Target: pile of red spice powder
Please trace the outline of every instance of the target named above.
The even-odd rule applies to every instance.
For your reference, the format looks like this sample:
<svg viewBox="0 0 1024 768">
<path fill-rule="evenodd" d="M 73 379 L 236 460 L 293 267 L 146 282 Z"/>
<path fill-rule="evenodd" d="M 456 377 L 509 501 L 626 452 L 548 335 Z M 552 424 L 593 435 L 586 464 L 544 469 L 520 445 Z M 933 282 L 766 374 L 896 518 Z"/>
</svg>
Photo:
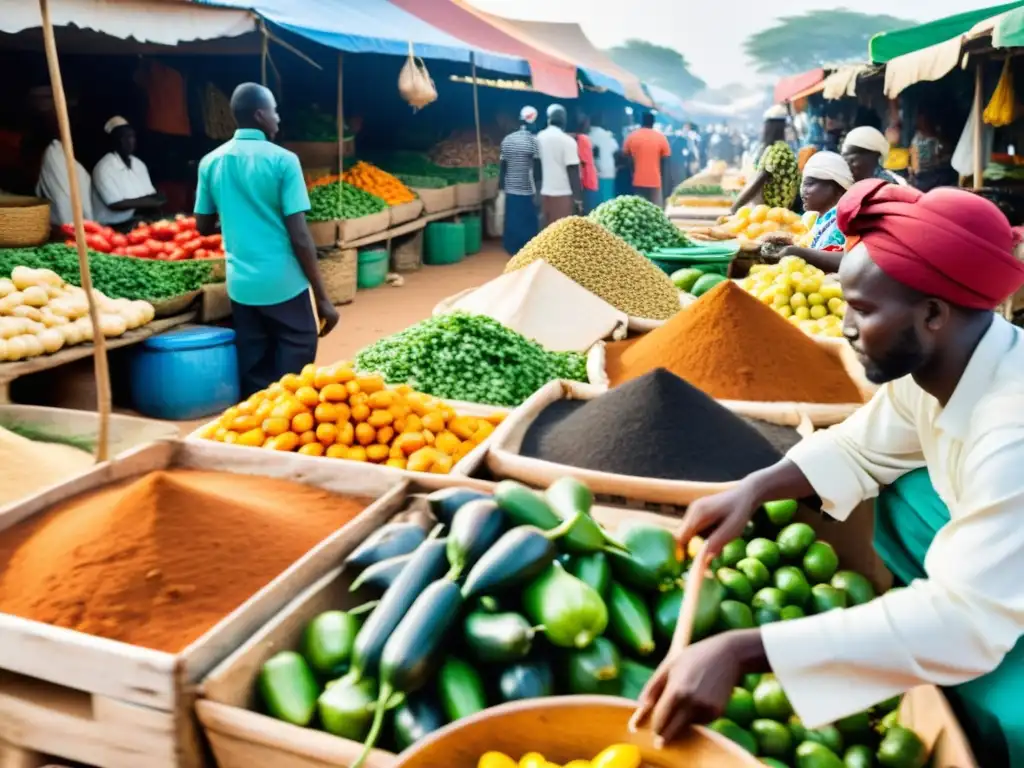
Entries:
<svg viewBox="0 0 1024 768">
<path fill-rule="evenodd" d="M 863 402 L 863 397 L 838 358 L 768 307 L 729 280 L 717 286 L 659 328 L 638 338 L 609 344 L 606 349 L 608 374 L 613 387 L 664 367 L 716 399 L 723 400 L 843 404 Z"/>
<path fill-rule="evenodd" d="M 153 473 L 78 496 L 0 533 L 0 612 L 164 652 L 179 653 L 275 578 L 318 543 L 349 521 L 370 503 L 370 499 L 343 496 L 290 481 L 227 473 L 173 469 Z"/>
</svg>

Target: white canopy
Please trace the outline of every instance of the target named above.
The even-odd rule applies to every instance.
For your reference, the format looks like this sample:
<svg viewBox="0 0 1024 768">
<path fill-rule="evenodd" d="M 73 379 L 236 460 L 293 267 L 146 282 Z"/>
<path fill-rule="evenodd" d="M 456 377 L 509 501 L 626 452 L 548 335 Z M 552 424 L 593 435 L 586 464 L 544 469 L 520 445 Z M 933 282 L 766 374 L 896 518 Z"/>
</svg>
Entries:
<svg viewBox="0 0 1024 768">
<path fill-rule="evenodd" d="M 71 26 L 91 30 L 122 39 L 133 39 L 141 43 L 168 45 L 242 35 L 256 30 L 255 16 L 247 10 L 218 8 L 192 4 L 179 0 L 51 0 L 50 8 L 53 24 L 58 27 Z M 14 34 L 41 26 L 39 6 L 30 0 L 0 0 L 0 32 Z"/>
</svg>

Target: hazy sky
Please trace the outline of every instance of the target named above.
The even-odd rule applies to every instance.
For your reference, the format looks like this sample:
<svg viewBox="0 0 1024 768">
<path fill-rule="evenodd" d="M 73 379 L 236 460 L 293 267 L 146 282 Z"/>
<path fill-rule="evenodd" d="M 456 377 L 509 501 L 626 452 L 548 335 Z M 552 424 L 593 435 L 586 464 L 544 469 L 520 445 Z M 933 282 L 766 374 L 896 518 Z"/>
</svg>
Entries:
<svg viewBox="0 0 1024 768">
<path fill-rule="evenodd" d="M 838 3 L 820 0 L 629 0 L 470 0 L 483 10 L 512 18 L 552 21 L 574 21 L 581 24 L 588 37 L 598 46 L 604 48 L 633 37 L 672 47 L 682 52 L 691 64 L 693 71 L 712 87 L 750 79 L 752 70 L 742 53 L 742 43 L 749 35 L 773 24 L 775 18 L 821 8 L 848 7 L 864 13 L 883 13 L 923 22 L 964 11 L 997 5 L 1001 0 L 860 0 L 856 2 Z"/>
</svg>

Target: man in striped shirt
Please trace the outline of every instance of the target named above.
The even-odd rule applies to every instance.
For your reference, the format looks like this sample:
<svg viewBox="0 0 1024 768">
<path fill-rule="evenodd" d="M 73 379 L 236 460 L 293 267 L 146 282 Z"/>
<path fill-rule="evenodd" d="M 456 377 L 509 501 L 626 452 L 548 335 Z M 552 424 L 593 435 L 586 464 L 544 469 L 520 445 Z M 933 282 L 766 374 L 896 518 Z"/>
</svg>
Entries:
<svg viewBox="0 0 1024 768">
<path fill-rule="evenodd" d="M 539 232 L 539 217 L 535 201 L 536 187 L 535 179 L 539 179 L 540 173 L 539 163 L 540 151 L 537 139 L 530 129 L 539 115 L 535 108 L 527 106 L 520 111 L 520 128 L 503 139 L 500 150 L 500 185 L 505 197 L 505 211 L 503 237 L 503 244 L 509 255 L 514 255 Z"/>
</svg>

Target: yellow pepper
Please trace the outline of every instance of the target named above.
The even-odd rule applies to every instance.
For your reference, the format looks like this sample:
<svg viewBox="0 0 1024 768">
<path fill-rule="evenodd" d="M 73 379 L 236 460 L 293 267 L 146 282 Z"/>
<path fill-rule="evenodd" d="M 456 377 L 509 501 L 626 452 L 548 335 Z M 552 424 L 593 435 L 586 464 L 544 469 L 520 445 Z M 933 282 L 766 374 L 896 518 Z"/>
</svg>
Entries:
<svg viewBox="0 0 1024 768">
<path fill-rule="evenodd" d="M 592 768 L 591 762 L 586 760 L 574 760 L 564 765 L 563 768 Z"/>
<path fill-rule="evenodd" d="M 518 768 L 516 761 L 501 752 L 488 752 L 481 756 L 477 764 L 477 768 Z"/>
<path fill-rule="evenodd" d="M 597 755 L 591 762 L 591 768 L 641 768 L 642 757 L 638 747 L 630 744 L 617 744 L 607 748 Z"/>
<path fill-rule="evenodd" d="M 519 761 L 518 768 L 547 768 L 548 763 L 544 757 L 540 754 L 535 752 L 531 752 L 523 756 Z"/>
</svg>

